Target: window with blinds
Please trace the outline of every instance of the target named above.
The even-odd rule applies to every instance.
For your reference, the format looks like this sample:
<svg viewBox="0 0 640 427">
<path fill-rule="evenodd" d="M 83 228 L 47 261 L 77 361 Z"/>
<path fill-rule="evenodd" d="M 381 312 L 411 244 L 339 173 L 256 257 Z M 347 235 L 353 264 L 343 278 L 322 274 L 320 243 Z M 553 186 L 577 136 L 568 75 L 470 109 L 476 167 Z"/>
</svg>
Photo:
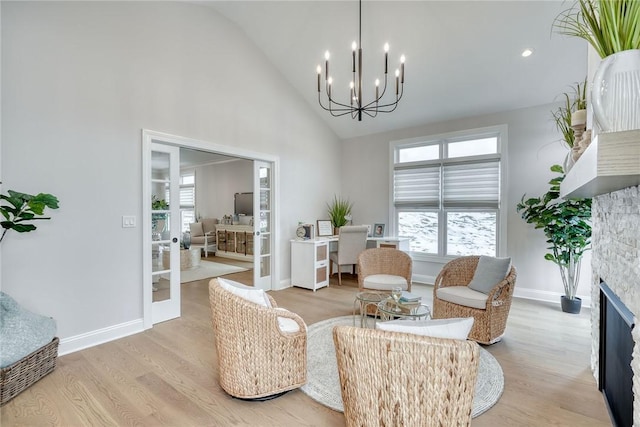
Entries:
<svg viewBox="0 0 640 427">
<path fill-rule="evenodd" d="M 181 171 L 179 192 L 180 202 L 181 228 L 183 232 L 190 230 L 189 224 L 195 222 L 196 222 L 195 213 L 195 171 Z"/>
<path fill-rule="evenodd" d="M 411 251 L 439 256 L 482 255 L 496 256 L 498 252 L 500 211 L 501 205 L 501 177 L 502 159 L 500 147 L 502 135 L 500 131 L 490 132 L 482 130 L 477 133 L 470 133 L 449 138 L 445 135 L 436 139 L 426 138 L 422 141 L 396 142 L 392 143 L 393 150 L 392 181 L 395 229 L 398 235 L 411 237 Z"/>
</svg>

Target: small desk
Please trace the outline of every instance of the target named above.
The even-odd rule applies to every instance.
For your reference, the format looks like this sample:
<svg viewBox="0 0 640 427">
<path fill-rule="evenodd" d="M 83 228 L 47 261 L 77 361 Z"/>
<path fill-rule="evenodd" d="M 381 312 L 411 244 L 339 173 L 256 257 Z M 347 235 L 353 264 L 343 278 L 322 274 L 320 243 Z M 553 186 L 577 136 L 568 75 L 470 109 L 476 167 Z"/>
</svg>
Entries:
<svg viewBox="0 0 640 427">
<path fill-rule="evenodd" d="M 332 245 L 335 245 L 338 241 L 338 236 L 328 236 L 304 240 L 291 239 L 291 283 L 293 286 L 306 288 L 315 291 L 318 289 L 329 285 L 329 254 Z M 367 248 L 386 247 L 394 248 L 405 251 L 409 250 L 410 237 L 367 237 Z"/>
</svg>

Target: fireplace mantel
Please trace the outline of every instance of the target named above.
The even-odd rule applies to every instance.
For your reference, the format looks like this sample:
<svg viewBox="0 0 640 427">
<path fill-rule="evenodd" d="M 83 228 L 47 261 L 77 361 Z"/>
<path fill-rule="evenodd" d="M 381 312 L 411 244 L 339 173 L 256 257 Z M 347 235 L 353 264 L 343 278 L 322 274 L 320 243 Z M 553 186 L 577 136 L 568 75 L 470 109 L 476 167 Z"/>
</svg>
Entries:
<svg viewBox="0 0 640 427">
<path fill-rule="evenodd" d="M 629 187 L 640 185 L 640 129 L 630 131 L 606 133 L 597 135 L 572 168 L 567 174 L 561 185 L 561 198 L 586 198 L 608 193 Z"/>
</svg>

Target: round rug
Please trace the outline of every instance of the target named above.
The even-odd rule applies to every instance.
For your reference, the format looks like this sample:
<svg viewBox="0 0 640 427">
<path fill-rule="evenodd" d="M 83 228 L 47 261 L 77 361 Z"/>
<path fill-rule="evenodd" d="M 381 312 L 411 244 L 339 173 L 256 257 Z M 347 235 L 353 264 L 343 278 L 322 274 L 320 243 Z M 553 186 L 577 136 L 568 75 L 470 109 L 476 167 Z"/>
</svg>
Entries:
<svg viewBox="0 0 640 427">
<path fill-rule="evenodd" d="M 311 398 L 332 409 L 344 413 L 332 332 L 334 326 L 343 325 L 353 325 L 353 316 L 343 316 L 341 317 L 333 318 L 310 325 L 307 332 L 308 342 L 307 360 L 308 368 L 307 383 L 300 389 Z M 472 418 L 481 415 L 496 403 L 502 394 L 504 387 L 504 378 L 502 369 L 496 359 L 485 349 L 480 348 L 480 358 L 478 375 L 472 409 Z"/>
</svg>

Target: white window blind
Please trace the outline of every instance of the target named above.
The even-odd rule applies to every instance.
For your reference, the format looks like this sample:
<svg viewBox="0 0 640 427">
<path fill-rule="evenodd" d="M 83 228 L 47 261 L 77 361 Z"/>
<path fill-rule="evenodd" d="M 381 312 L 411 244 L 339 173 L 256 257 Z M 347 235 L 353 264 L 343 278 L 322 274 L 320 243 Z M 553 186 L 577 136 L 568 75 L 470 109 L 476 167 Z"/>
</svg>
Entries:
<svg viewBox="0 0 640 427">
<path fill-rule="evenodd" d="M 180 207 L 182 208 L 195 207 L 195 186 L 185 186 L 187 187 L 180 186 Z"/>
<path fill-rule="evenodd" d="M 405 205 L 432 207 L 436 207 L 439 205 L 440 193 L 440 165 L 436 166 L 411 168 L 398 168 L 394 170 L 394 204 L 399 207 Z"/>
<path fill-rule="evenodd" d="M 500 164 L 498 160 L 494 160 L 476 163 L 470 163 L 445 165 L 443 171 L 443 199 L 444 207 L 473 207 L 498 208 L 500 200 Z"/>
</svg>

